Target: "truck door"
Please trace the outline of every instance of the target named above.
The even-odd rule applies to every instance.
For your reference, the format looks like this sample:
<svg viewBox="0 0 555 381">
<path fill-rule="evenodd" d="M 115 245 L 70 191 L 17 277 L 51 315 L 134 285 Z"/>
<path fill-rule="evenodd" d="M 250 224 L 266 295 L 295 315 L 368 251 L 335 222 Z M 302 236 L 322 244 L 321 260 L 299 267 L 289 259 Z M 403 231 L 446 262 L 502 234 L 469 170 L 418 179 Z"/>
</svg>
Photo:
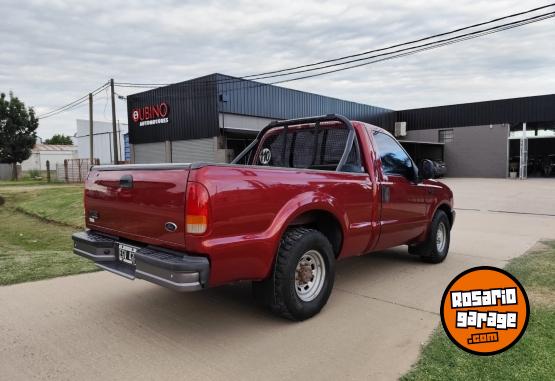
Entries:
<svg viewBox="0 0 555 381">
<path fill-rule="evenodd" d="M 377 155 L 382 163 L 378 181 L 380 189 L 381 201 L 380 223 L 381 229 L 380 236 L 375 250 L 404 244 L 417 237 L 425 231 L 427 224 L 427 213 L 428 207 L 426 187 L 417 182 L 414 162 L 398 142 L 390 135 L 377 131 L 372 131 L 373 139 L 377 149 Z"/>
</svg>

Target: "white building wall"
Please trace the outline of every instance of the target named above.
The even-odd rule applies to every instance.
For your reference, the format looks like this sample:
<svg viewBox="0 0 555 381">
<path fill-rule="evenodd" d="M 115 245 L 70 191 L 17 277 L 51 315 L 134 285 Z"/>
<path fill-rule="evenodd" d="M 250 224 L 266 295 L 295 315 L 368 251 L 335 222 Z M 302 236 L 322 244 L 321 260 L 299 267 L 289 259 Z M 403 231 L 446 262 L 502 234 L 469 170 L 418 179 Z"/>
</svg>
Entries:
<svg viewBox="0 0 555 381">
<path fill-rule="evenodd" d="M 111 122 L 93 121 L 93 157 L 99 159 L 101 164 L 109 164 L 113 162 L 113 127 Z M 88 159 L 90 150 L 89 129 L 89 121 L 78 119 L 76 122 L 77 130 L 75 139 L 78 147 L 78 157 L 84 159 Z M 125 158 L 124 146 L 124 139 L 123 135 L 128 132 L 128 126 L 124 123 L 118 123 L 118 149 L 120 161 Z"/>
<path fill-rule="evenodd" d="M 35 169 L 40 170 L 40 154 L 37 152 L 33 152 L 29 158 L 21 163 L 21 167 L 22 171 L 26 171 L 33 170 Z"/>
<path fill-rule="evenodd" d="M 43 151 L 33 152 L 30 157 L 30 158 L 21 163 L 21 167 L 22 171 L 37 170 L 46 170 L 46 162 L 50 160 L 50 169 L 53 170 L 56 168 L 56 164 L 63 164 L 65 159 L 73 159 L 77 158 L 77 149 L 68 149 L 70 150 L 58 151 Z"/>
</svg>

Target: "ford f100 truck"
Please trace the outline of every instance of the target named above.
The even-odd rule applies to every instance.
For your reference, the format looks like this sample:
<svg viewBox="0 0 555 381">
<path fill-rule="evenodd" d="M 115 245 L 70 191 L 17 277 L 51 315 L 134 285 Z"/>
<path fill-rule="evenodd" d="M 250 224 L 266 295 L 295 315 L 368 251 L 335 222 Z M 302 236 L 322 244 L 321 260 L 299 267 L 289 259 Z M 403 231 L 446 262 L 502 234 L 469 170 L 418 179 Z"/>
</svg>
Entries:
<svg viewBox="0 0 555 381">
<path fill-rule="evenodd" d="M 406 244 L 410 252 L 427 262 L 440 263 L 447 256 L 455 214 L 451 189 L 432 179 L 433 163 L 425 160 L 420 173 L 414 162 L 392 135 L 380 128 L 337 115 L 316 117 L 272 122 L 260 131 L 256 139 L 230 164 L 209 163 L 93 166 L 86 180 L 84 198 L 87 230 L 73 235 L 75 253 L 92 260 L 101 268 L 129 279 L 139 278 L 179 291 L 192 291 L 244 280 L 252 281 L 254 297 L 279 314 L 292 320 L 304 320 L 318 313 L 327 302 L 333 287 L 336 261 Z"/>
</svg>

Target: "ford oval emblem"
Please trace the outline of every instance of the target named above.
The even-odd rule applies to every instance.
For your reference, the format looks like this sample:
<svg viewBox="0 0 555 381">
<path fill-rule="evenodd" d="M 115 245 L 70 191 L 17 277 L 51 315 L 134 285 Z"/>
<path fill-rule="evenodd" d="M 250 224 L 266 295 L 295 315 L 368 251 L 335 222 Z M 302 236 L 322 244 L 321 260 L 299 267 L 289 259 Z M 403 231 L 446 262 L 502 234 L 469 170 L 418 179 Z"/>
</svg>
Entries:
<svg viewBox="0 0 555 381">
<path fill-rule="evenodd" d="M 166 222 L 165 225 L 165 230 L 169 232 L 175 232 L 177 229 L 178 228 L 176 224 L 172 222 Z"/>
</svg>

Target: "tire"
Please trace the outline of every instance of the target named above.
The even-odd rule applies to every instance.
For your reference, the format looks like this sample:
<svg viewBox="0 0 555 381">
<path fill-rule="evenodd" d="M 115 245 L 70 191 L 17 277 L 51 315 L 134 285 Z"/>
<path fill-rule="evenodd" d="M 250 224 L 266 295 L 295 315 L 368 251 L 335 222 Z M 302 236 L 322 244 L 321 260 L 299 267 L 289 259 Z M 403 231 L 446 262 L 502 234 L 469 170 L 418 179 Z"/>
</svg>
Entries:
<svg viewBox="0 0 555 381">
<path fill-rule="evenodd" d="M 331 244 L 323 234 L 316 230 L 302 227 L 288 229 L 281 240 L 277 255 L 273 273 L 269 278 L 261 282 L 253 282 L 253 295 L 260 302 L 271 309 L 274 313 L 288 319 L 298 321 L 305 320 L 317 314 L 325 305 L 331 293 L 333 287 L 335 271 L 335 258 Z"/>
<path fill-rule="evenodd" d="M 450 241 L 450 232 L 451 228 L 449 220 L 446 213 L 442 210 L 437 210 L 432 220 L 427 240 L 421 244 L 409 246 L 409 254 L 419 255 L 424 262 L 433 263 L 440 263 L 444 261 L 448 254 Z"/>
</svg>

